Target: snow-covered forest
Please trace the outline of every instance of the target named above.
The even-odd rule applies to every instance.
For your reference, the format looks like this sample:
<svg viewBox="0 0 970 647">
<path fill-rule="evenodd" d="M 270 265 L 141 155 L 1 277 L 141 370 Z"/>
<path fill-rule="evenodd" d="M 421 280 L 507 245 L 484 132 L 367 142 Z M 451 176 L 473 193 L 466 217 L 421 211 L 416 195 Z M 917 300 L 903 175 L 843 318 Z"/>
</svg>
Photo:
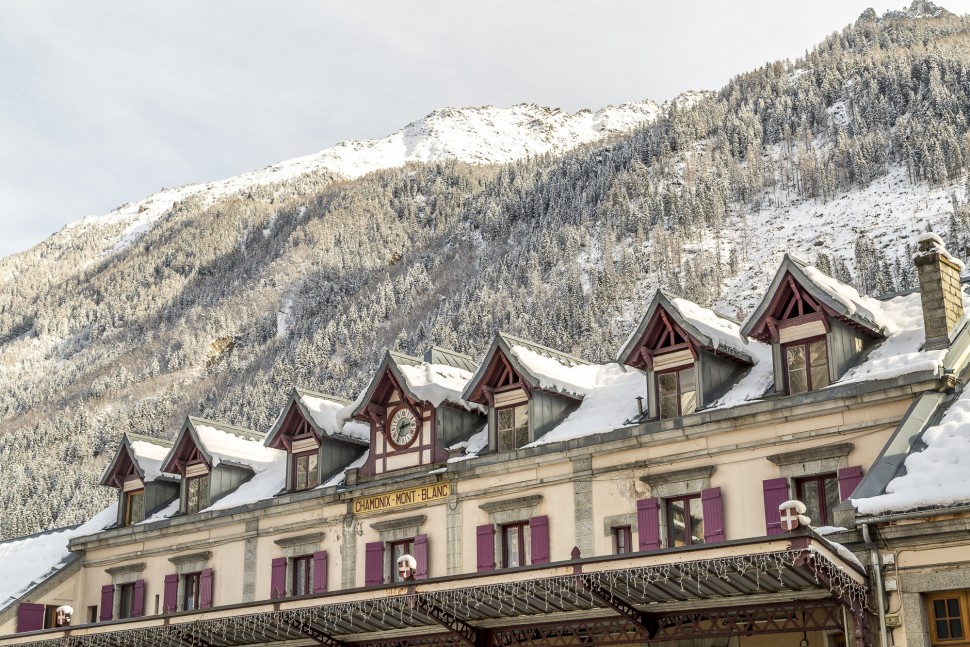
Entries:
<svg viewBox="0 0 970 647">
<path fill-rule="evenodd" d="M 200 415 L 264 431 L 271 426 L 292 384 L 351 398 L 366 384 L 387 347 L 418 354 L 433 343 L 480 357 L 499 329 L 595 360 L 611 361 L 657 284 L 743 319 L 787 250 L 872 294 L 912 287 L 911 253 L 916 234 L 931 229 L 945 235 L 950 250 L 966 259 L 970 242 L 970 21 L 917 1 L 908 12 L 864 16 L 794 62 L 775 62 L 737 77 L 719 92 L 697 93 L 668 104 L 644 128 L 562 154 L 543 154 L 507 164 L 413 163 L 352 178 L 322 169 L 220 195 L 189 194 L 134 235 L 128 222 L 107 220 L 95 226 L 71 226 L 32 250 L 0 261 L 0 467 L 0 539 L 83 521 L 113 496 L 96 482 L 123 431 L 171 438 L 186 415 Z"/>
</svg>

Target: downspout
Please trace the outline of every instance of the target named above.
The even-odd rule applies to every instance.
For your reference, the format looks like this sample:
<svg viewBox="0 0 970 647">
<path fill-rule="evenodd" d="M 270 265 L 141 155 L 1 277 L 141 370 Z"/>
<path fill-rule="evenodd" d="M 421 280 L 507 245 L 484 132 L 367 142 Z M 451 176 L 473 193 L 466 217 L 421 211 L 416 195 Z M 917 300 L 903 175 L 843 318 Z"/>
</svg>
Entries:
<svg viewBox="0 0 970 647">
<path fill-rule="evenodd" d="M 876 545 L 872 540 L 869 531 L 869 525 L 866 523 L 861 524 L 863 538 L 870 551 L 870 559 L 873 569 L 878 608 L 880 636 L 880 647 L 889 647 L 886 623 L 885 602 L 885 594 L 881 571 L 881 559 Z"/>
</svg>

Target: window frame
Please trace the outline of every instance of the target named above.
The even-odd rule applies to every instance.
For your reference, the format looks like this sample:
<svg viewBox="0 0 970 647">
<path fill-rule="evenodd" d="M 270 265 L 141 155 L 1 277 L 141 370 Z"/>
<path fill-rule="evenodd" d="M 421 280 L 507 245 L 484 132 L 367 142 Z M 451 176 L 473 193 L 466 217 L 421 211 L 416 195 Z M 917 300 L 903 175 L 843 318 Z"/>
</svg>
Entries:
<svg viewBox="0 0 970 647">
<path fill-rule="evenodd" d="M 703 504 L 700 492 L 673 496 L 664 498 L 665 525 L 667 533 L 667 548 L 671 548 L 675 547 L 674 541 L 677 533 L 675 528 L 672 511 L 672 504 L 679 502 L 683 503 L 685 516 L 689 518 L 690 512 L 690 502 L 696 500 L 700 505 L 702 523 L 703 521 Z M 704 544 L 705 542 L 702 534 L 701 538 L 695 541 L 692 537 L 690 532 L 689 525 L 685 520 L 683 532 L 684 547 Z"/>
<path fill-rule="evenodd" d="M 124 523 L 125 527 L 131 526 L 134 523 L 139 523 L 144 520 L 146 511 L 145 510 L 145 489 L 143 486 L 141 489 L 123 492 L 124 500 L 124 508 L 125 512 L 124 519 Z M 136 521 L 132 522 L 132 498 L 137 495 L 140 495 L 142 503 L 142 518 Z"/>
<path fill-rule="evenodd" d="M 313 591 L 313 554 L 295 556 L 290 559 L 291 572 L 291 596 L 297 596 L 310 595 Z M 298 564 L 303 564 L 305 569 L 303 575 L 304 592 L 298 594 L 298 584 L 300 581 Z"/>
<path fill-rule="evenodd" d="M 833 525 L 835 519 L 829 520 L 829 512 L 834 513 L 834 508 L 830 512 L 825 496 L 825 481 L 830 479 L 835 482 L 836 492 L 838 495 L 841 503 L 841 496 L 838 489 L 838 476 L 837 472 L 828 472 L 819 474 L 794 478 L 794 490 L 796 499 L 805 502 L 803 486 L 814 483 L 817 489 L 817 499 L 819 502 L 819 513 L 820 519 L 812 519 L 813 524 L 818 526 L 829 525 Z"/>
<path fill-rule="evenodd" d="M 529 521 L 520 521 L 500 525 L 502 545 L 502 569 L 523 567 L 527 565 L 526 539 L 526 529 L 529 525 Z M 515 566 L 510 566 L 509 558 L 510 554 L 508 546 L 508 532 L 517 532 L 518 536 L 518 564 Z"/>
<path fill-rule="evenodd" d="M 781 344 L 781 357 L 785 391 L 786 395 L 796 395 L 802 393 L 806 393 L 818 390 L 813 383 L 812 376 L 812 368 L 810 346 L 817 342 L 822 342 L 825 347 L 825 351 L 827 375 L 827 383 L 820 388 L 824 388 L 832 384 L 831 373 L 831 361 L 828 351 L 828 344 L 827 335 L 818 335 Z M 795 393 L 791 391 L 790 373 L 787 349 L 803 345 L 805 349 L 805 368 L 806 390 Z"/>
<path fill-rule="evenodd" d="M 499 407 L 495 407 L 495 418 L 496 446 L 499 451 L 515 451 L 530 443 L 529 435 L 530 401 L 526 400 L 525 402 L 520 402 Z M 500 426 L 500 412 L 512 410 L 513 424 L 511 429 L 512 437 L 512 449 L 502 449 L 502 430 Z M 517 417 L 516 409 L 524 409 L 526 419 L 525 424 L 525 437 L 524 442 L 520 445 L 516 445 L 516 432 L 518 428 L 516 424 Z"/>
<path fill-rule="evenodd" d="M 654 382 L 657 407 L 657 415 L 658 419 L 668 419 L 690 415 L 697 412 L 699 407 L 698 396 L 698 375 L 696 361 L 691 363 L 656 371 L 654 371 Z M 663 416 L 660 381 L 661 376 L 672 374 L 676 375 L 676 397 L 677 411 L 676 415 L 668 416 Z M 682 407 L 682 401 L 683 393 L 681 385 L 681 377 L 680 373 L 687 370 L 694 370 L 694 411 L 684 414 Z"/>
<path fill-rule="evenodd" d="M 211 472 L 201 475 L 185 479 L 186 495 L 185 514 L 195 514 L 205 509 L 210 504 L 209 497 L 210 478 Z M 193 482 L 197 482 L 201 483 L 204 479 L 204 485 L 200 485 L 195 497 L 196 505 L 196 509 L 192 510 L 191 486 Z M 205 491 L 204 505 L 202 505 L 202 497 L 201 495 L 203 486 Z"/>
<path fill-rule="evenodd" d="M 135 597 L 135 582 L 129 582 L 117 585 L 118 595 L 118 619 L 128 619 L 133 618 Z"/>
<path fill-rule="evenodd" d="M 295 492 L 313 489 L 320 485 L 319 472 L 319 449 L 314 449 L 306 451 L 292 454 L 291 465 L 291 491 Z M 301 459 L 307 459 L 307 484 L 301 487 L 298 481 L 298 464 Z M 312 484 L 310 484 L 311 474 L 310 461 L 313 458 L 317 459 L 312 471 Z"/>
<path fill-rule="evenodd" d="M 181 611 L 198 610 L 201 600 L 200 596 L 201 588 L 201 571 L 197 572 L 186 573 L 182 575 L 182 582 Z M 190 595 L 189 582 L 194 582 L 194 589 Z M 192 600 L 193 606 L 189 607 L 188 600 Z"/>
<path fill-rule="evenodd" d="M 970 604 L 968 604 L 968 591 L 964 590 L 942 591 L 926 595 L 926 616 L 930 631 L 931 644 L 935 647 L 941 645 L 961 645 L 970 644 L 970 636 L 968 636 L 968 618 L 970 618 Z M 964 635 L 960 638 L 939 638 L 937 631 L 937 619 L 935 615 L 934 601 L 954 599 L 958 599 L 960 614 L 959 618 Z M 947 616 L 946 620 L 952 620 L 952 616 Z"/>
<path fill-rule="evenodd" d="M 403 551 L 400 555 L 409 555 L 414 556 L 414 537 L 405 539 L 387 542 L 387 547 L 390 559 L 390 577 L 388 578 L 391 583 L 400 583 L 404 581 L 400 577 L 397 565 L 397 560 L 399 556 L 395 556 L 395 548 L 399 547 L 403 547 Z"/>
<path fill-rule="evenodd" d="M 626 525 L 624 526 L 617 526 L 612 529 L 613 531 L 614 554 L 628 554 L 634 552 L 632 548 L 632 525 Z"/>
</svg>

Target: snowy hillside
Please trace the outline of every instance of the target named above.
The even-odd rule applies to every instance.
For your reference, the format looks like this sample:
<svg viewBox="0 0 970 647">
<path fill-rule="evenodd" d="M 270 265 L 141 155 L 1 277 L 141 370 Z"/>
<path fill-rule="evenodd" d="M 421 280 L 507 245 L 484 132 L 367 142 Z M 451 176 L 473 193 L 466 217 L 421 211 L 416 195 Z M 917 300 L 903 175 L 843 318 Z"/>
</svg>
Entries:
<svg viewBox="0 0 970 647">
<path fill-rule="evenodd" d="M 91 216 L 68 225 L 61 234 L 69 238 L 73 229 L 108 228 L 121 231 L 116 238 L 107 240 L 106 251 L 115 252 L 137 239 L 155 222 L 180 201 L 193 196 L 210 205 L 220 198 L 255 187 L 288 181 L 314 172 L 326 172 L 346 178 L 356 178 L 376 170 L 399 167 L 409 162 L 431 162 L 454 160 L 477 164 L 502 164 L 537 155 L 560 155 L 573 148 L 631 131 L 655 119 L 662 107 L 650 100 L 605 107 L 597 111 L 583 110 L 576 113 L 530 104 L 501 108 L 490 106 L 475 108 L 446 108 L 438 110 L 382 139 L 343 142 L 315 154 L 286 161 L 221 181 L 165 189 L 139 201 L 125 204 L 105 216 Z M 701 93 L 691 92 L 673 100 L 679 107 L 689 106 Z M 5 277 L 0 263 L 0 282 Z"/>
</svg>

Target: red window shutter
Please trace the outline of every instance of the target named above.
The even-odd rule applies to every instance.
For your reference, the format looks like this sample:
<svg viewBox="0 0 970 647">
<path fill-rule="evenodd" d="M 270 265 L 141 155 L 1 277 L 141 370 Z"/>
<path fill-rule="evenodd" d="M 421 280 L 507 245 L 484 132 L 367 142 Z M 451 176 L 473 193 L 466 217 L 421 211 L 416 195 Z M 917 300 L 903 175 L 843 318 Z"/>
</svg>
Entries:
<svg viewBox="0 0 970 647">
<path fill-rule="evenodd" d="M 477 572 L 491 571 L 495 569 L 495 530 L 494 526 L 490 524 L 477 526 Z"/>
<path fill-rule="evenodd" d="M 548 516 L 538 516 L 530 519 L 529 523 L 531 538 L 531 564 L 549 563 L 550 559 L 550 547 L 548 521 Z"/>
<path fill-rule="evenodd" d="M 17 632 L 19 633 L 39 630 L 43 629 L 45 610 L 45 605 L 25 602 L 19 604 L 18 611 Z"/>
<path fill-rule="evenodd" d="M 327 592 L 328 559 L 328 555 L 327 551 L 320 551 L 313 554 L 313 593 L 323 593 Z"/>
<path fill-rule="evenodd" d="M 639 547 L 639 551 L 658 550 L 660 546 L 659 499 L 655 498 L 637 500 L 637 516 Z"/>
<path fill-rule="evenodd" d="M 384 581 L 384 546 L 383 542 L 372 542 L 366 544 L 365 571 L 365 586 L 381 585 Z"/>
<path fill-rule="evenodd" d="M 111 585 L 103 585 L 101 592 L 101 609 L 99 618 L 102 622 L 111 620 L 113 616 L 113 608 L 115 587 L 112 583 Z"/>
<path fill-rule="evenodd" d="M 163 613 L 174 613 L 177 609 L 177 596 L 179 575 L 175 574 L 170 574 L 165 576 L 164 580 L 163 603 Z"/>
<path fill-rule="evenodd" d="M 428 575 L 428 562 L 429 558 L 428 547 L 428 538 L 426 534 L 415 536 L 413 544 L 414 557 L 416 561 L 416 568 L 415 579 L 427 579 Z"/>
<path fill-rule="evenodd" d="M 710 543 L 724 542 L 725 538 L 723 510 L 721 492 L 719 487 L 707 489 L 702 491 L 701 496 L 703 516 L 704 534 L 704 543 Z"/>
<path fill-rule="evenodd" d="M 837 476 L 839 484 L 840 500 L 844 501 L 850 498 L 854 491 L 861 481 L 863 477 L 863 471 L 861 466 L 853 466 L 837 470 Z"/>
<path fill-rule="evenodd" d="M 199 609 L 210 608 L 213 606 L 213 569 L 203 569 L 200 574 Z"/>
<path fill-rule="evenodd" d="M 271 592 L 270 599 L 275 599 L 285 597 L 285 585 L 287 561 L 285 557 L 271 559 Z"/>
<path fill-rule="evenodd" d="M 781 526 L 779 505 L 790 499 L 788 478 L 764 479 L 763 484 L 766 529 L 766 535 L 772 535 L 785 534 Z"/>
<path fill-rule="evenodd" d="M 140 617 L 144 616 L 145 582 L 142 578 L 142 580 L 137 580 L 134 584 L 134 597 L 133 602 L 132 617 Z"/>
</svg>

